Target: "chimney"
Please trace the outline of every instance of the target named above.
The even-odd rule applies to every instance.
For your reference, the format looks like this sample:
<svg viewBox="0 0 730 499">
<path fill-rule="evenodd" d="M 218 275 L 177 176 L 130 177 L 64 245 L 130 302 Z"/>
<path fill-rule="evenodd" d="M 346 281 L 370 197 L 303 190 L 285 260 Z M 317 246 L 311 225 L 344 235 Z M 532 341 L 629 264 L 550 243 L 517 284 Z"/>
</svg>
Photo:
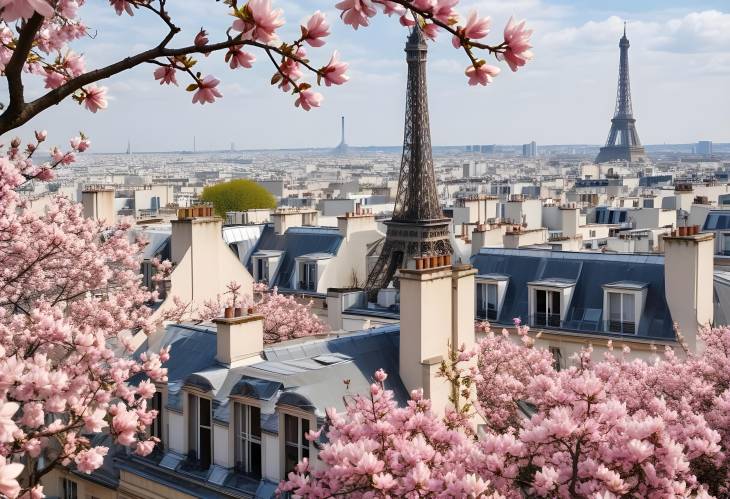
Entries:
<svg viewBox="0 0 730 499">
<path fill-rule="evenodd" d="M 239 364 L 247 359 L 256 361 L 260 360 L 260 355 L 264 348 L 263 335 L 263 315 L 242 315 L 237 317 L 222 317 L 212 320 L 216 325 L 216 340 L 217 350 L 216 359 L 219 363 L 229 366 Z"/>
<path fill-rule="evenodd" d="M 170 295 L 199 306 L 205 301 L 226 291 L 226 283 L 233 281 L 242 284 L 244 294 L 251 294 L 253 278 L 224 241 L 221 234 L 222 226 L 222 219 L 213 215 L 211 206 L 196 206 L 178 210 L 178 218 L 172 221 L 171 258 L 174 267 L 170 277 Z"/>
<path fill-rule="evenodd" d="M 468 265 L 451 266 L 450 255 L 446 257 L 425 257 L 416 259 L 416 269 L 399 269 L 400 289 L 400 376 L 407 390 L 423 388 L 424 396 L 431 399 L 435 411 L 440 411 L 449 404 L 450 384 L 438 375 L 441 362 L 448 359 L 450 345 L 457 349 L 461 343 L 470 346 L 474 344 L 474 276 L 477 272 Z"/>
<path fill-rule="evenodd" d="M 672 319 L 677 325 L 690 349 L 696 351 L 702 347 L 698 342 L 697 333 L 698 329 L 713 322 L 714 316 L 713 304 L 714 254 L 714 233 L 695 234 L 693 230 L 691 235 L 665 235 L 663 239 L 665 258 L 665 292 Z"/>
<path fill-rule="evenodd" d="M 115 193 L 112 188 L 90 188 L 82 191 L 82 195 L 83 217 L 105 222 L 109 226 L 113 225 L 116 221 L 115 197 Z"/>
<path fill-rule="evenodd" d="M 341 235 L 348 241 L 349 241 L 352 235 L 359 232 L 372 231 L 377 230 L 377 225 L 375 221 L 375 217 L 370 210 L 361 208 L 359 204 L 357 210 L 354 214 L 349 212 L 342 216 L 337 216 L 338 224 L 338 228 Z"/>
<path fill-rule="evenodd" d="M 580 222 L 580 210 L 573 204 L 560 207 L 561 219 L 561 227 L 563 236 L 570 237 L 575 237 L 578 233 Z"/>
<path fill-rule="evenodd" d="M 300 227 L 305 224 L 304 221 L 305 215 L 309 214 L 309 212 L 303 212 L 299 210 L 278 210 L 270 214 L 274 224 L 274 229 L 276 234 L 283 234 L 291 227 Z M 313 225 L 312 223 L 308 223 L 305 225 Z M 310 216 L 308 220 L 312 217 Z"/>
</svg>

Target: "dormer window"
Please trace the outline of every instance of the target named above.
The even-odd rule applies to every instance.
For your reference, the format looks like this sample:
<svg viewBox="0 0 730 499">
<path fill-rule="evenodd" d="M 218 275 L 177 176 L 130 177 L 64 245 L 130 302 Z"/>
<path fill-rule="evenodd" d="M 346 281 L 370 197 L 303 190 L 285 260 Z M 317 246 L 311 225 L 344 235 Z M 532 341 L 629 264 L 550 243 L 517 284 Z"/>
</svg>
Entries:
<svg viewBox="0 0 730 499">
<path fill-rule="evenodd" d="M 275 274 L 279 264 L 282 252 L 277 250 L 259 250 L 251 256 L 251 260 L 254 280 L 257 282 L 270 283 L 275 278 Z"/>
<path fill-rule="evenodd" d="M 312 253 L 296 258 L 295 285 L 295 289 L 315 293 L 320 289 L 320 281 L 329 262 L 332 258 L 334 254 L 326 253 Z"/>
<path fill-rule="evenodd" d="M 254 258 L 254 277 L 257 282 L 269 282 L 269 265 L 268 258 Z"/>
<path fill-rule="evenodd" d="M 299 275 L 300 279 L 298 289 L 309 291 L 316 291 L 317 287 L 317 262 L 304 261 L 299 263 Z"/>
<path fill-rule="evenodd" d="M 261 478 L 262 472 L 262 447 L 261 424 L 261 412 L 260 407 L 244 403 L 234 402 L 235 418 L 235 433 L 236 437 L 235 448 L 235 459 L 237 471 L 255 478 Z"/>
<path fill-rule="evenodd" d="M 476 318 L 480 320 L 495 321 L 499 320 L 501 308 L 505 298 L 509 277 L 504 275 L 490 274 L 476 276 Z"/>
<path fill-rule="evenodd" d="M 297 464 L 304 458 L 309 458 L 309 450 L 310 442 L 304 437 L 310 428 L 310 421 L 308 418 L 286 413 L 283 415 L 284 423 L 284 468 L 285 474 L 293 470 Z"/>
<path fill-rule="evenodd" d="M 192 394 L 188 394 L 188 402 L 187 406 L 188 416 L 188 458 L 204 470 L 208 469 L 211 465 L 213 448 L 212 431 L 212 404 L 210 399 L 205 398 Z"/>
<path fill-rule="evenodd" d="M 623 334 L 633 334 L 637 333 L 646 295 L 648 284 L 639 282 L 627 281 L 622 281 L 604 285 L 604 330 L 607 332 Z"/>
<path fill-rule="evenodd" d="M 556 278 L 552 278 L 528 283 L 529 293 L 530 326 L 557 328 L 561 327 L 565 318 L 575 285 L 575 281 L 566 279 Z"/>
</svg>

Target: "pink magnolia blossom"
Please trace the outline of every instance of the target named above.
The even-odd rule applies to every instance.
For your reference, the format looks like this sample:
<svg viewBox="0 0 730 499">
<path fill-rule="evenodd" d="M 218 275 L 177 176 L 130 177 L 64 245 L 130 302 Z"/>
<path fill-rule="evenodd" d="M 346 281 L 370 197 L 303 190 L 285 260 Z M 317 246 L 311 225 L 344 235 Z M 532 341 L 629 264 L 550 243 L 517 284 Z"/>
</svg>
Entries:
<svg viewBox="0 0 730 499">
<path fill-rule="evenodd" d="M 349 65 L 339 60 L 337 51 L 335 51 L 327 65 L 322 70 L 323 76 L 326 86 L 337 85 L 343 84 L 349 80 L 349 78 L 346 74 Z"/>
<path fill-rule="evenodd" d="M 85 97 L 84 102 L 86 108 L 93 113 L 107 108 L 106 92 L 107 92 L 106 87 L 98 87 L 95 85 L 90 85 L 84 88 Z"/>
<path fill-rule="evenodd" d="M 479 61 L 482 63 L 476 66 L 474 65 L 469 66 L 465 71 L 465 73 L 469 80 L 469 85 L 486 85 L 492 82 L 493 78 L 501 72 L 500 68 L 486 64 L 484 61 Z"/>
<path fill-rule="evenodd" d="M 323 97 L 320 93 L 312 91 L 311 89 L 305 89 L 298 92 L 296 101 L 295 102 L 295 106 L 300 107 L 306 111 L 308 111 L 316 107 L 320 107 Z"/>
<path fill-rule="evenodd" d="M 0 9 L 2 9 L 0 16 L 4 21 L 11 22 L 21 19 L 28 19 L 36 12 L 45 17 L 51 17 L 54 13 L 54 9 L 48 0 L 0 0 Z"/>
<path fill-rule="evenodd" d="M 134 16 L 133 5 L 129 0 L 109 0 L 110 4 L 114 9 L 117 15 L 121 16 L 125 11 L 129 15 Z"/>
<path fill-rule="evenodd" d="M 312 303 L 301 303 L 291 296 L 280 294 L 276 288 L 269 290 L 264 283 L 257 283 L 254 287 L 254 297 L 239 297 L 240 284 L 234 283 L 229 283 L 226 297 L 217 296 L 215 300 L 204 301 L 202 309 L 198 315 L 199 320 L 211 320 L 222 315 L 224 307 L 242 307 L 264 317 L 264 343 L 271 344 L 296 338 L 319 334 L 327 331 L 326 325 L 312 312 Z"/>
<path fill-rule="evenodd" d="M 235 69 L 239 67 L 244 68 L 251 68 L 254 61 L 256 61 L 256 57 L 252 54 L 246 51 L 242 50 L 240 46 L 236 47 L 231 47 L 227 53 L 225 58 L 229 63 L 230 69 Z"/>
<path fill-rule="evenodd" d="M 222 95 L 216 87 L 221 82 L 210 74 L 198 83 L 198 89 L 193 96 L 192 103 L 199 103 L 203 105 L 206 103 L 213 103 L 217 97 L 221 99 Z"/>
<path fill-rule="evenodd" d="M 44 79 L 45 83 L 45 88 L 50 89 L 55 89 L 66 83 L 67 80 L 65 76 L 62 74 L 53 70 L 46 70 Z"/>
<path fill-rule="evenodd" d="M 208 36 L 207 37 L 208 34 L 202 27 L 199 32 L 196 35 L 194 39 L 194 45 L 198 47 L 201 47 L 207 45 L 209 41 Z"/>
<path fill-rule="evenodd" d="M 0 493 L 11 499 L 17 498 L 21 490 L 20 486 L 17 480 L 18 476 L 23 472 L 24 466 L 19 463 L 8 463 L 5 457 L 0 456 Z"/>
<path fill-rule="evenodd" d="M 489 17 L 480 18 L 476 11 L 471 11 L 464 26 L 457 29 L 457 32 L 462 36 L 454 36 L 452 39 L 452 43 L 455 48 L 461 47 L 462 43 L 462 37 L 468 39 L 480 39 L 486 37 L 490 31 L 491 21 Z"/>
<path fill-rule="evenodd" d="M 0 304 L 16 299 L 23 309 L 0 307 L 0 383 L 3 395 L 0 404 L 0 496 L 40 497 L 38 458 L 51 441 L 65 454 L 64 463 L 87 473 L 101 466 L 107 447 L 93 445 L 88 433 L 103 431 L 112 422 L 111 433 L 116 443 L 133 446 L 157 413 L 147 408 L 147 399 L 153 390 L 152 382 L 164 382 L 167 373 L 161 363 L 170 355 L 165 351 L 135 359 L 124 348 L 126 335 L 133 330 L 143 335 L 155 330 L 163 319 L 153 319 L 149 305 L 157 295 L 142 287 L 139 272 L 141 245 L 130 242 L 128 222 L 124 221 L 109 227 L 104 223 L 85 218 L 81 206 L 63 197 L 53 198 L 43 214 L 30 210 L 16 190 L 30 178 L 40 182 L 52 175 L 54 167 L 73 163 L 76 153 L 88 148 L 88 139 L 82 135 L 70 140 L 71 149 L 52 148 L 49 162 L 36 165 L 18 140 L 12 139 L 7 148 L 0 146 L 0 225 L 4 228 L 0 237 L 0 260 L 4 264 L 0 277 Z M 150 379 L 136 388 L 128 386 L 128 380 L 136 376 Z M 9 460 L 26 462 L 29 473 L 18 474 L 24 467 Z M 46 139 L 46 132 L 38 131 L 35 138 L 38 143 Z"/>
<path fill-rule="evenodd" d="M 512 71 L 517 71 L 518 68 L 524 66 L 533 56 L 531 50 L 530 38 L 533 31 L 526 28 L 526 22 L 523 20 L 519 22 L 515 22 L 514 18 L 511 17 L 504 31 L 504 39 L 508 46 L 503 55 L 504 59 L 508 64 Z"/>
<path fill-rule="evenodd" d="M 250 0 L 244 7 L 243 14 L 234 21 L 232 28 L 244 34 L 244 38 L 258 41 L 268 43 L 275 39 L 276 35 L 275 31 L 286 23 L 282 16 L 284 12 L 280 9 L 272 9 L 271 4 L 271 0 Z"/>
<path fill-rule="evenodd" d="M 160 85 L 167 84 L 171 84 L 178 85 L 176 78 L 176 69 L 170 66 L 164 66 L 157 68 L 154 72 L 154 76 L 155 80 L 160 80 Z"/>
<path fill-rule="evenodd" d="M 302 29 L 304 40 L 306 43 L 313 47 L 322 47 L 325 43 L 324 38 L 330 35 L 330 27 L 326 19 L 325 14 L 317 10 L 308 20 L 306 24 Z"/>
<path fill-rule="evenodd" d="M 342 11 L 341 16 L 344 23 L 351 26 L 356 30 L 360 27 L 364 27 L 368 26 L 371 18 L 376 15 L 377 12 L 373 4 L 372 0 L 343 0 L 334 6 Z"/>
</svg>

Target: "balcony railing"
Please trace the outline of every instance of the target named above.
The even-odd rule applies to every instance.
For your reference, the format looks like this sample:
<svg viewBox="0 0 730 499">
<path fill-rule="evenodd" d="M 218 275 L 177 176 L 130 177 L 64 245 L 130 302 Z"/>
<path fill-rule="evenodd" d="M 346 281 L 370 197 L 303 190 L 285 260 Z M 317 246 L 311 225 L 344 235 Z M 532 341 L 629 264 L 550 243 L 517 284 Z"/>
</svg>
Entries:
<svg viewBox="0 0 730 499">
<path fill-rule="evenodd" d="M 495 308 L 491 308 L 477 307 L 476 316 L 477 314 L 477 319 L 484 320 L 497 321 L 497 311 Z"/>
<path fill-rule="evenodd" d="M 625 334 L 636 334 L 636 326 L 635 322 L 608 320 L 608 331 L 611 332 Z"/>
<path fill-rule="evenodd" d="M 306 291 L 315 291 L 316 287 L 314 282 L 307 282 L 301 281 L 300 280 L 298 289 Z"/>
<path fill-rule="evenodd" d="M 532 316 L 532 320 L 531 322 L 533 326 L 552 327 L 561 327 L 561 319 L 560 314 L 537 313 Z"/>
</svg>

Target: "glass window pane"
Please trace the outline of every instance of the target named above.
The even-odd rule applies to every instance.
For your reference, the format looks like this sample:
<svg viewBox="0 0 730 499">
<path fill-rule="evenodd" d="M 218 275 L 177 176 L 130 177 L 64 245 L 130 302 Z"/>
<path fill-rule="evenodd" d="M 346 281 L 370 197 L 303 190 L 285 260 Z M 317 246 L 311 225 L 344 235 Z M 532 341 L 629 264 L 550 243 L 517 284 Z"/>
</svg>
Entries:
<svg viewBox="0 0 730 499">
<path fill-rule="evenodd" d="M 487 297 L 488 307 L 491 309 L 497 309 L 497 284 L 488 284 L 487 287 Z"/>
<path fill-rule="evenodd" d="M 626 293 L 628 294 L 623 294 L 623 321 L 628 322 L 635 322 L 635 295 Z"/>
<path fill-rule="evenodd" d="M 261 438 L 261 426 L 260 407 L 250 406 L 250 431 L 251 435 L 257 437 Z"/>
<path fill-rule="evenodd" d="M 285 443 L 291 443 L 296 445 L 298 441 L 298 418 L 290 415 L 286 414 L 284 418 L 285 434 Z"/>
<path fill-rule="evenodd" d="M 486 308 L 485 303 L 486 305 L 486 294 L 485 290 L 487 285 L 485 284 L 478 284 L 477 287 L 477 306 L 482 309 Z"/>
<path fill-rule="evenodd" d="M 617 293 L 608 293 L 609 309 L 609 319 L 612 321 L 621 321 L 621 295 Z"/>
<path fill-rule="evenodd" d="M 212 444 L 211 431 L 210 429 L 200 427 L 200 447 L 199 457 L 200 463 L 202 468 L 205 469 L 209 468 L 211 463 L 211 448 Z"/>
<path fill-rule="evenodd" d="M 201 398 L 199 399 L 200 411 L 200 425 L 209 427 L 211 424 L 211 402 L 209 399 Z"/>
<path fill-rule="evenodd" d="M 560 314 L 560 294 L 561 293 L 552 291 L 550 294 L 551 303 L 550 306 L 550 313 L 553 314 Z"/>
<path fill-rule="evenodd" d="M 546 292 L 542 290 L 536 290 L 536 313 L 545 313 L 546 309 Z"/>
<path fill-rule="evenodd" d="M 261 452 L 261 444 L 257 443 L 250 443 L 250 457 L 249 466 L 250 474 L 256 478 L 260 478 L 262 473 Z"/>
<path fill-rule="evenodd" d="M 305 419 L 301 419 L 302 425 L 302 431 L 300 439 L 301 444 L 308 447 L 309 443 L 306 439 L 305 437 L 306 433 L 309 431 L 309 420 Z"/>
<path fill-rule="evenodd" d="M 299 461 L 298 450 L 298 446 L 286 445 L 285 448 L 285 471 L 287 474 L 294 469 L 296 465 Z"/>
</svg>

